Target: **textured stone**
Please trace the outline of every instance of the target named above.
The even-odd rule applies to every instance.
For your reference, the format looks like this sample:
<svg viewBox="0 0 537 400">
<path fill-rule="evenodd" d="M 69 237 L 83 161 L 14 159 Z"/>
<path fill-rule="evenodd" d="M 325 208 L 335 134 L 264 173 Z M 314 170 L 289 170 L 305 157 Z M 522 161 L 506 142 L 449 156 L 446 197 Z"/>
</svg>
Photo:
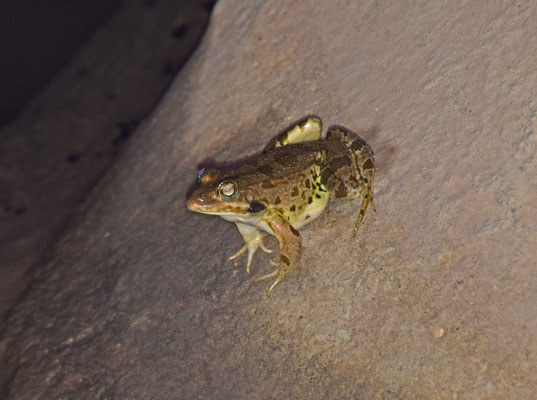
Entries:
<svg viewBox="0 0 537 400">
<path fill-rule="evenodd" d="M 10 398 L 353 399 L 484 399 L 529 399 L 535 395 L 537 368 L 537 281 L 535 255 L 537 244 L 537 120 L 535 55 L 537 51 L 537 4 L 497 2 L 486 5 L 474 1 L 358 2 L 252 2 L 248 7 L 236 0 L 219 1 L 204 41 L 139 134 L 103 180 L 69 232 L 59 241 L 51 260 L 24 301 L 13 312 L 0 342 L 10 369 Z M 269 301 L 262 298 L 266 285 L 253 283 L 244 271 L 244 259 L 233 266 L 224 260 L 243 244 L 234 226 L 218 218 L 186 212 L 184 198 L 195 179 L 198 164 L 209 156 L 217 162 L 233 161 L 261 150 L 277 131 L 302 116 L 313 112 L 323 117 L 326 126 L 336 122 L 353 129 L 379 127 L 376 136 L 365 138 L 377 154 L 376 213 L 367 213 L 356 240 L 350 237 L 359 202 L 330 202 L 327 213 L 301 230 L 304 254 L 302 267 L 277 287 Z M 269 269 L 269 256 L 257 256 L 252 267 L 254 277 Z"/>
</svg>

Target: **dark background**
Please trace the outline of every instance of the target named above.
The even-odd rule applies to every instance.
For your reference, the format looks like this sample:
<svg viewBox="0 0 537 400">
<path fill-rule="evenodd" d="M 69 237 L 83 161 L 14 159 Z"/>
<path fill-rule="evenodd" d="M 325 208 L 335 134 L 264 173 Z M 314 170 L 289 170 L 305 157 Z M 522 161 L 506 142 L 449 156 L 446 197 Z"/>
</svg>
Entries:
<svg viewBox="0 0 537 400">
<path fill-rule="evenodd" d="M 207 26 L 214 1 L 133 0 L 129 1 L 107 0 L 92 1 L 58 0 L 43 2 L 11 0 L 0 2 L 0 160 L 0 301 L 0 320 L 5 318 L 14 304 L 21 299 L 33 280 L 35 266 L 47 260 L 52 246 L 61 235 L 71 216 L 86 200 L 88 194 L 102 178 L 138 127 L 151 112 L 199 42 Z"/>
<path fill-rule="evenodd" d="M 119 9 L 122 1 L 114 0 L 79 1 L 75 0 L 55 0 L 40 2 L 26 0 L 14 1 L 0 2 L 0 72 L 0 127 L 16 117 L 24 105 L 33 94 L 44 86 L 72 56 L 76 49 L 85 42 L 94 30 L 107 21 L 109 17 Z"/>
</svg>

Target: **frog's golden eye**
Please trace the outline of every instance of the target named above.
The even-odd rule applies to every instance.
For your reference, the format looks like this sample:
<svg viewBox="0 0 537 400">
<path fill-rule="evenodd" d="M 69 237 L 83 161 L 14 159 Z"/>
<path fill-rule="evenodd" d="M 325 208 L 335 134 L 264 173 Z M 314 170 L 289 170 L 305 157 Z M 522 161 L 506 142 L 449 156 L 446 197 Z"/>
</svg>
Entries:
<svg viewBox="0 0 537 400">
<path fill-rule="evenodd" d="M 239 193 L 239 188 L 237 184 L 235 182 L 231 181 L 225 181 L 221 183 L 220 184 L 218 188 L 218 192 L 223 201 L 232 201 L 236 199 Z"/>
</svg>

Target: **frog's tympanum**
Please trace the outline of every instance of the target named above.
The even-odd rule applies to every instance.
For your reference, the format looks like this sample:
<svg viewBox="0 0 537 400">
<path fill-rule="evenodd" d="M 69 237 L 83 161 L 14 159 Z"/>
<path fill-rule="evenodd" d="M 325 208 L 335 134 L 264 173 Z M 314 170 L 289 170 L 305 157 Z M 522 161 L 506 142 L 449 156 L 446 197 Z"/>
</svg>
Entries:
<svg viewBox="0 0 537 400">
<path fill-rule="evenodd" d="M 321 121 L 316 117 L 307 117 L 271 141 L 262 154 L 233 167 L 201 169 L 198 174 L 199 186 L 187 200 L 187 209 L 197 212 L 216 215 L 235 223 L 244 240 L 244 245 L 237 253 L 229 257 L 228 261 L 236 258 L 247 251 L 247 272 L 249 272 L 252 258 L 258 247 L 267 252 L 272 252 L 264 246 L 263 239 L 268 234 L 275 236 L 279 243 L 280 251 L 279 259 L 274 263 L 279 267 L 269 274 L 259 277 L 255 281 L 275 278 L 266 294 L 267 298 L 274 287 L 299 265 L 301 254 L 301 238 L 297 230 L 318 217 L 326 207 L 329 195 L 342 199 L 363 199 L 353 231 L 353 237 L 369 205 L 374 209 L 372 189 L 375 169 L 374 154 L 368 144 L 355 133 L 341 126 L 329 127 L 325 140 L 321 139 Z"/>
</svg>

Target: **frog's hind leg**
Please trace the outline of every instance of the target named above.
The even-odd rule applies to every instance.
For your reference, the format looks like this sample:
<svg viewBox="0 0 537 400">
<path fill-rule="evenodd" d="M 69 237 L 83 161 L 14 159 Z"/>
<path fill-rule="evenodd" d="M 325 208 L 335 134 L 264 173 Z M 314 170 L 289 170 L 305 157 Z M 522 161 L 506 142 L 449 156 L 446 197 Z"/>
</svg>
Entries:
<svg viewBox="0 0 537 400">
<path fill-rule="evenodd" d="M 375 163 L 374 154 L 370 146 L 357 134 L 344 127 L 335 125 L 329 128 L 327 134 L 327 142 L 332 144 L 332 151 L 328 153 L 329 166 L 332 166 L 332 174 L 327 180 L 329 190 L 338 198 L 357 199 L 362 197 L 362 202 L 353 231 L 353 236 L 356 236 L 357 230 L 364 217 L 366 211 L 369 206 L 376 212 L 373 199 L 373 187 L 375 168 Z M 342 142 L 348 151 L 347 156 L 340 155 L 342 149 L 336 149 Z M 347 168 L 348 161 L 344 163 L 339 161 L 349 157 L 352 161 L 352 168 Z M 344 165 L 336 170 L 338 163 Z"/>
<path fill-rule="evenodd" d="M 368 185 L 364 190 L 362 200 L 362 204 L 358 214 L 357 220 L 354 227 L 353 231 L 352 236 L 355 237 L 359 226 L 362 221 L 369 204 L 371 204 L 371 208 L 376 211 L 373 200 L 373 196 L 372 187 Z M 372 178 L 368 180 L 372 183 Z"/>
<path fill-rule="evenodd" d="M 265 151 L 269 150 L 275 147 L 281 147 L 290 144 L 320 140 L 322 129 L 322 124 L 321 119 L 315 116 L 308 116 L 294 123 L 279 134 L 265 147 Z"/>
<path fill-rule="evenodd" d="M 363 184 L 362 199 L 362 203 L 353 232 L 353 236 L 355 236 L 359 225 L 363 219 L 365 213 L 369 205 L 370 204 L 373 211 L 375 211 L 373 185 L 374 181 L 375 165 L 374 154 L 370 147 L 360 138 L 356 135 L 358 139 L 354 140 L 349 147 L 355 156 L 357 167 L 358 165 L 359 174 L 357 174 L 357 179 Z"/>
<path fill-rule="evenodd" d="M 253 226 L 238 222 L 237 221 L 236 225 L 244 240 L 244 245 L 233 255 L 227 258 L 227 261 L 230 261 L 238 257 L 243 254 L 247 249 L 248 253 L 247 266 L 246 270 L 250 274 L 250 266 L 254 255 L 258 248 L 261 248 L 264 252 L 270 253 L 273 251 L 267 248 L 266 248 L 263 242 L 264 237 L 268 234 L 261 231 Z"/>
</svg>

